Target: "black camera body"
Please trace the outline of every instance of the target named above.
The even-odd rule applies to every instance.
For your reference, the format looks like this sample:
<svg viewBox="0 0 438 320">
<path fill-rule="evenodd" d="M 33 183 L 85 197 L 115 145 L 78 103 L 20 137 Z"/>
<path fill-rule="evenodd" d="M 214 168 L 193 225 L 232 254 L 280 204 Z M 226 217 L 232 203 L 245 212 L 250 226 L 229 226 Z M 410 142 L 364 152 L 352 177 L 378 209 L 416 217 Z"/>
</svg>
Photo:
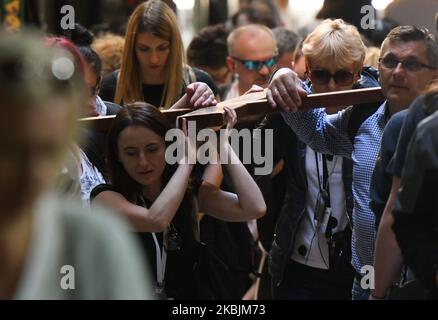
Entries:
<svg viewBox="0 0 438 320">
<path fill-rule="evenodd" d="M 336 272 L 355 272 L 351 264 L 351 243 L 352 231 L 348 225 L 344 230 L 335 233 L 328 239 L 329 255 L 329 263 L 330 269 Z"/>
</svg>

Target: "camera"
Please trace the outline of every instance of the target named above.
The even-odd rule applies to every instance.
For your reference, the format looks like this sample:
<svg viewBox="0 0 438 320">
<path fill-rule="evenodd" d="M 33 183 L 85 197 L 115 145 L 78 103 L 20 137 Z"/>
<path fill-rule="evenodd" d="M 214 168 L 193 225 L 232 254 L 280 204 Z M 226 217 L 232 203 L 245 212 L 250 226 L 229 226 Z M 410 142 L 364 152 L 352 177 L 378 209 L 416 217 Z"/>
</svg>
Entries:
<svg viewBox="0 0 438 320">
<path fill-rule="evenodd" d="M 331 269 L 337 272 L 348 271 L 352 271 L 353 269 L 351 263 L 351 238 L 352 234 L 351 230 L 348 226 L 345 230 L 339 231 L 335 233 L 328 239 L 329 255 L 329 264 Z"/>
</svg>

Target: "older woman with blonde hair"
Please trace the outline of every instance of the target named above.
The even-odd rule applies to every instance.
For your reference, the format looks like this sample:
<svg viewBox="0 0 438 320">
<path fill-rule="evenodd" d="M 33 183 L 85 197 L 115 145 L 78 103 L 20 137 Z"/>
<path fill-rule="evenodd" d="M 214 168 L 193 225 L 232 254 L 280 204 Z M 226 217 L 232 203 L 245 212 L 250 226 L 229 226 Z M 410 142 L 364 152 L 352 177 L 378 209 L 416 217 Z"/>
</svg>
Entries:
<svg viewBox="0 0 438 320">
<path fill-rule="evenodd" d="M 269 269 L 273 282 L 273 298 L 278 299 L 351 299 L 354 270 L 351 264 L 351 220 L 353 204 L 352 187 L 352 161 L 341 156 L 332 156 L 317 152 L 301 141 L 284 120 L 280 119 L 278 126 L 283 134 L 274 141 L 284 141 L 283 150 L 290 150 L 283 155 L 289 175 L 287 185 L 288 195 L 279 217 L 271 252 Z M 302 49 L 306 66 L 305 74 L 311 85 L 308 90 L 316 93 L 331 92 L 379 85 L 370 69 L 363 68 L 366 49 L 356 28 L 340 19 L 323 21 L 304 41 Z M 287 90 L 283 83 L 278 81 L 274 75 L 268 95 L 272 96 Z M 355 109 L 366 113 L 357 117 L 354 111 L 351 116 L 356 119 L 358 124 L 376 109 L 378 105 L 368 108 L 362 107 Z M 277 74 L 293 72 L 289 69 L 280 69 Z M 350 138 L 354 139 L 354 127 Z"/>
<path fill-rule="evenodd" d="M 111 101 L 120 104 L 141 101 L 147 102 L 157 107 L 168 109 L 186 93 L 188 96 L 187 103 L 178 105 L 184 107 L 202 107 L 215 104 L 215 100 L 211 92 L 217 90 L 211 78 L 204 72 L 191 68 L 185 64 L 185 54 L 176 16 L 169 6 L 158 0 L 150 0 L 139 5 L 134 11 L 129 19 L 125 39 L 125 44 L 122 62 L 120 70 L 109 74 L 102 83 L 101 96 L 104 100 Z"/>
</svg>

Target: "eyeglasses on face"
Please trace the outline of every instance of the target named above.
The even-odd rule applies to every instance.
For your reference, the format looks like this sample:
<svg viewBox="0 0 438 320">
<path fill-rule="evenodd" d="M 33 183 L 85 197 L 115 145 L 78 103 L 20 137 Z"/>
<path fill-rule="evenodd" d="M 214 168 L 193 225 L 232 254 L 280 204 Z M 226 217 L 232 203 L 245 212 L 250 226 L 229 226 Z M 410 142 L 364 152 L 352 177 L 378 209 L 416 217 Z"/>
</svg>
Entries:
<svg viewBox="0 0 438 320">
<path fill-rule="evenodd" d="M 417 60 L 418 59 L 411 58 L 404 60 L 400 60 L 396 57 L 391 55 L 389 55 L 382 58 L 379 58 L 379 63 L 383 68 L 390 69 L 395 69 L 398 65 L 400 62 L 406 71 L 415 72 L 417 72 L 424 68 L 432 70 L 436 70 L 438 68 L 423 63 Z"/>
<path fill-rule="evenodd" d="M 269 69 L 276 65 L 277 63 L 278 58 L 279 57 L 275 56 L 265 61 L 249 60 L 243 60 L 236 57 L 232 57 L 232 58 L 241 63 L 242 63 L 245 68 L 250 71 L 258 71 L 262 69 L 264 64 Z"/>
<path fill-rule="evenodd" d="M 352 72 L 345 70 L 339 70 L 332 74 L 328 70 L 322 69 L 310 70 L 310 78 L 313 83 L 319 85 L 326 85 L 331 81 L 329 80 L 333 78 L 336 84 L 340 86 L 345 86 L 353 84 L 354 75 Z"/>
</svg>

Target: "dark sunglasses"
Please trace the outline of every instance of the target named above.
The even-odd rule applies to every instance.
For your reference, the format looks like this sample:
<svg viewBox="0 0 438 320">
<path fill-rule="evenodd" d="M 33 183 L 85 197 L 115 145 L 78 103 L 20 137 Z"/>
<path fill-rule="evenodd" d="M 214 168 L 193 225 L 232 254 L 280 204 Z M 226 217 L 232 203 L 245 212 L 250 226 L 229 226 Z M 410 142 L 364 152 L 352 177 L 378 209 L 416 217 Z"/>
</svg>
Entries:
<svg viewBox="0 0 438 320">
<path fill-rule="evenodd" d="M 177 230 L 174 226 L 172 222 L 168 227 L 166 231 L 163 236 L 163 245 L 165 250 L 168 251 L 176 251 L 181 249 L 182 243 L 182 239 Z"/>
<path fill-rule="evenodd" d="M 320 85 L 326 85 L 329 83 L 331 78 L 333 78 L 336 84 L 340 86 L 344 86 L 351 85 L 353 81 L 354 77 L 354 74 L 346 70 L 339 70 L 332 74 L 328 71 L 323 69 L 318 69 L 320 70 L 314 70 L 310 71 L 310 78 L 312 82 L 312 83 Z"/>
<path fill-rule="evenodd" d="M 234 59 L 243 64 L 243 65 L 247 70 L 252 71 L 258 71 L 262 69 L 264 64 L 269 69 L 276 65 L 277 63 L 277 56 L 275 56 L 265 61 L 249 60 L 243 60 L 235 57 L 231 57 Z"/>
<path fill-rule="evenodd" d="M 379 64 L 383 67 L 387 69 L 394 69 L 399 65 L 397 64 L 401 63 L 403 67 L 406 71 L 414 72 L 417 72 L 424 68 L 432 70 L 436 70 L 438 68 L 422 63 L 415 59 L 400 60 L 396 57 L 392 56 L 387 56 L 383 58 L 379 58 Z"/>
</svg>

